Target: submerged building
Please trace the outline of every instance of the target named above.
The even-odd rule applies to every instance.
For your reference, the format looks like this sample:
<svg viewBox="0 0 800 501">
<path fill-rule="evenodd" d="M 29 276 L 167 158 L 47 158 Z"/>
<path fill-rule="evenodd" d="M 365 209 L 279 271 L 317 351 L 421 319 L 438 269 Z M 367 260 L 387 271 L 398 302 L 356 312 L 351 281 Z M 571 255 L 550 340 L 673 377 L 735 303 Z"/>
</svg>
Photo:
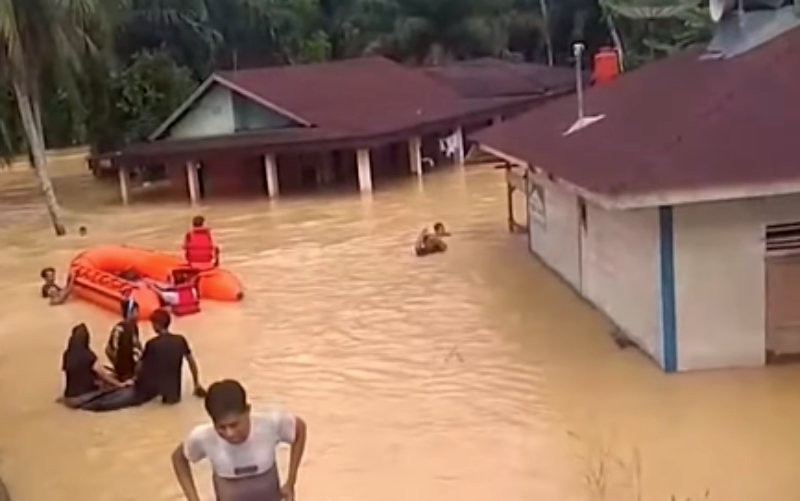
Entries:
<svg viewBox="0 0 800 501">
<path fill-rule="evenodd" d="M 367 193 L 385 179 L 405 175 L 419 175 L 440 163 L 464 163 L 464 134 L 516 115 L 549 98 L 574 90 L 570 70 L 486 59 L 439 69 L 410 68 L 382 58 L 364 58 L 320 64 L 256 69 L 212 74 L 145 142 L 97 159 L 118 170 L 123 203 L 129 200 L 131 171 L 161 168 L 172 190 L 196 202 L 205 198 L 251 195 L 275 197 L 282 193 L 331 185 L 347 185 Z"/>
<path fill-rule="evenodd" d="M 530 249 L 585 298 L 606 314 L 626 337 L 668 371 L 755 366 L 800 355 L 800 79 L 800 21 L 792 5 L 772 10 L 747 11 L 742 21 L 731 11 L 708 48 L 695 48 L 622 76 L 611 84 L 587 90 L 583 126 L 573 127 L 578 117 L 575 98 L 562 98 L 473 136 L 483 150 L 525 172 Z"/>
</svg>

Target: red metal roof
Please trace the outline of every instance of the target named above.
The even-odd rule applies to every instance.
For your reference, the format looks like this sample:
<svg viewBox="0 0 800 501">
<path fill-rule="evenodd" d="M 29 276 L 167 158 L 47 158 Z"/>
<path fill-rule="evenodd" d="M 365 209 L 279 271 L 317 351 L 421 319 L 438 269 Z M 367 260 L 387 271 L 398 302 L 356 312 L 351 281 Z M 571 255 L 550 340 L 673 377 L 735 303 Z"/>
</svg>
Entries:
<svg viewBox="0 0 800 501">
<path fill-rule="evenodd" d="M 485 120 L 499 113 L 510 114 L 518 113 L 544 98 L 532 84 L 530 94 L 521 96 L 491 96 L 478 99 L 466 99 L 452 88 L 436 81 L 424 72 L 409 68 L 383 58 L 363 58 L 319 64 L 268 68 L 219 73 L 217 81 L 276 109 L 307 125 L 291 129 L 242 132 L 223 136 L 186 139 L 162 139 L 128 146 L 117 162 L 162 160 L 168 157 L 187 158 L 200 153 L 227 149 L 284 151 L 289 150 L 340 147 L 366 147 L 412 134 L 459 126 L 469 121 Z"/>
<path fill-rule="evenodd" d="M 457 62 L 446 66 L 434 66 L 421 69 L 426 75 L 456 90 L 464 98 L 487 98 L 504 96 L 545 95 L 559 94 L 575 89 L 575 70 L 568 67 L 554 67 L 533 63 L 519 63 L 491 58 L 482 58 L 474 60 Z"/>
<path fill-rule="evenodd" d="M 606 114 L 604 119 L 566 137 L 561 134 L 577 119 L 577 104 L 574 96 L 547 103 L 515 119 L 476 134 L 474 138 L 481 144 L 526 162 L 570 183 L 599 194 L 615 196 L 655 194 L 673 190 L 743 186 L 800 179 L 800 34 L 800 29 L 795 29 L 752 51 L 731 59 L 700 61 L 700 49 L 691 50 L 625 75 L 608 86 L 594 87 L 586 92 L 586 115 Z"/>
<path fill-rule="evenodd" d="M 419 122 L 445 119 L 468 110 L 468 103 L 464 103 L 456 93 L 419 73 L 383 58 L 363 58 L 320 64 L 257 69 L 220 73 L 222 78 L 293 114 L 318 127 L 354 133 L 381 133 L 411 126 Z"/>
</svg>

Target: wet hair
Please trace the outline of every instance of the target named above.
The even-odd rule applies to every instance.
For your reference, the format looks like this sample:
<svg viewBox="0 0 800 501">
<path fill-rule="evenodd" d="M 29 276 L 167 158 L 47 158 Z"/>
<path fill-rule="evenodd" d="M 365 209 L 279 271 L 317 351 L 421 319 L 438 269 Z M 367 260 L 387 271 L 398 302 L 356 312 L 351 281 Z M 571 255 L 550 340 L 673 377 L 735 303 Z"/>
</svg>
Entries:
<svg viewBox="0 0 800 501">
<path fill-rule="evenodd" d="M 46 275 L 50 273 L 56 274 L 55 273 L 55 268 L 51 267 L 44 267 L 40 272 L 40 277 L 45 280 Z"/>
<path fill-rule="evenodd" d="M 134 323 L 130 320 L 120 323 L 122 329 L 119 335 L 116 355 L 116 359 L 113 362 L 115 374 L 120 381 L 124 381 L 130 379 L 135 375 L 136 367 L 136 362 L 134 352 L 135 328 Z"/>
<path fill-rule="evenodd" d="M 441 222 L 436 222 L 433 227 L 436 232 L 440 231 L 445 231 L 445 227 L 443 223 Z"/>
<path fill-rule="evenodd" d="M 152 313 L 151 318 L 151 322 L 155 331 L 166 331 L 169 327 L 171 323 L 171 316 L 169 312 L 165 309 L 159 308 Z"/>
<path fill-rule="evenodd" d="M 212 384 L 208 389 L 205 399 L 205 409 L 213 421 L 216 422 L 225 417 L 233 414 L 237 415 L 248 411 L 249 407 L 247 400 L 246 391 L 238 381 L 230 379 L 226 379 Z"/>
<path fill-rule="evenodd" d="M 78 231 L 81 236 L 85 235 L 87 234 L 87 230 L 86 226 L 80 226 Z"/>
<path fill-rule="evenodd" d="M 62 369 L 67 370 L 83 367 L 86 364 L 93 363 L 94 357 L 90 347 L 90 336 L 88 328 L 83 322 L 74 326 L 67 344 L 67 347 L 62 356 Z"/>
<path fill-rule="evenodd" d="M 121 314 L 123 318 L 127 320 L 132 317 L 134 313 L 137 313 L 139 309 L 138 305 L 133 298 L 127 297 L 122 300 L 120 304 L 121 308 Z"/>
<path fill-rule="evenodd" d="M 199 228 L 204 226 L 205 222 L 205 218 L 202 216 L 198 215 L 193 218 L 192 222 L 192 226 L 196 228 Z"/>
<path fill-rule="evenodd" d="M 90 334 L 88 328 L 85 323 L 81 323 L 74 326 L 72 329 L 71 335 L 68 342 L 67 351 L 74 350 L 88 349 L 90 344 Z"/>
</svg>

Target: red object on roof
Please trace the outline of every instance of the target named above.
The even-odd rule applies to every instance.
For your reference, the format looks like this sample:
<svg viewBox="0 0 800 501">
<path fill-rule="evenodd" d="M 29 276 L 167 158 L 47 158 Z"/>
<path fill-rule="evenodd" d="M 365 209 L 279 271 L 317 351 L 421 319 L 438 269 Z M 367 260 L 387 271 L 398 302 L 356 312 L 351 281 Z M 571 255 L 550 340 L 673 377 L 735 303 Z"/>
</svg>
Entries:
<svg viewBox="0 0 800 501">
<path fill-rule="evenodd" d="M 624 75 L 613 85 L 593 87 L 585 93 L 586 114 L 606 114 L 605 118 L 568 136 L 562 135 L 576 119 L 575 97 L 558 99 L 473 136 L 480 143 L 542 169 L 557 177 L 595 193 L 613 196 L 650 194 L 671 190 L 743 186 L 800 179 L 800 111 L 800 29 L 795 29 L 751 51 L 731 59 L 700 61 L 700 49 L 690 50 Z"/>
<path fill-rule="evenodd" d="M 619 59 L 617 51 L 612 48 L 607 47 L 603 47 L 594 55 L 594 79 L 595 83 L 602 85 L 610 82 L 616 79 L 620 72 L 620 68 Z"/>
</svg>

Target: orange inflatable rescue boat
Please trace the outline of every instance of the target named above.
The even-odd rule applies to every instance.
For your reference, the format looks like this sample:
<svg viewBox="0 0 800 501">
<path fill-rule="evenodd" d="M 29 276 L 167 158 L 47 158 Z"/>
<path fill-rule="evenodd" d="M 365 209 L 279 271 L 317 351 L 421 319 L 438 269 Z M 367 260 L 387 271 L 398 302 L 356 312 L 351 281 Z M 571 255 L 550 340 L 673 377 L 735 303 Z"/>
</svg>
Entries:
<svg viewBox="0 0 800 501">
<path fill-rule="evenodd" d="M 88 249 L 75 257 L 70 266 L 70 274 L 73 278 L 74 286 L 73 293 L 78 297 L 112 311 L 119 312 L 121 300 L 128 297 L 135 300 L 139 307 L 140 318 L 146 319 L 163 304 L 158 285 L 168 286 L 174 284 L 177 276 L 188 273 L 193 277 L 193 281 L 200 299 L 235 302 L 243 299 L 244 295 L 242 284 L 232 273 L 220 268 L 205 270 L 193 270 L 180 258 L 149 250 L 123 246 L 105 246 Z M 120 275 L 137 275 L 140 280 L 127 280 Z"/>
</svg>

